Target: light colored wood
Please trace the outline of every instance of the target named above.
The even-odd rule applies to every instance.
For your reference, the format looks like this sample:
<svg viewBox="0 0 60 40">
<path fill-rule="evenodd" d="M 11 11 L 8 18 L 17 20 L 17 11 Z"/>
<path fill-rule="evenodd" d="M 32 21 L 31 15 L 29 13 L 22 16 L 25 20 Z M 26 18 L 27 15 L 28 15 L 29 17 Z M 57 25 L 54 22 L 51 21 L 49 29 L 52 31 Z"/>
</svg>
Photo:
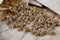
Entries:
<svg viewBox="0 0 60 40">
<path fill-rule="evenodd" d="M 3 0 L 0 0 L 0 4 L 1 4 Z"/>
<path fill-rule="evenodd" d="M 29 3 L 34 5 L 42 7 L 42 4 L 38 3 L 38 2 L 33 0 L 29 0 Z"/>
<path fill-rule="evenodd" d="M 55 12 L 60 15 L 60 0 L 36 0 L 39 2 L 49 8 Z"/>
</svg>

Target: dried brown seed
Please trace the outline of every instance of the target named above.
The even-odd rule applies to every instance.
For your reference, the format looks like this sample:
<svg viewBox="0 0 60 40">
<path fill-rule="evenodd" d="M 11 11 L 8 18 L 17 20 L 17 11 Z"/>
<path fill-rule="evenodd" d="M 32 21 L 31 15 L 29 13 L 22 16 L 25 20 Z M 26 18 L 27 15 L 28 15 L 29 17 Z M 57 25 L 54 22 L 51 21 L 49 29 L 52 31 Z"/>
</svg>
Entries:
<svg viewBox="0 0 60 40">
<path fill-rule="evenodd" d="M 29 28 L 25 27 L 23 29 L 24 32 L 29 32 L 30 31 Z"/>
<path fill-rule="evenodd" d="M 22 31 L 23 29 L 18 27 L 18 29 L 17 27 L 18 31 Z"/>
<path fill-rule="evenodd" d="M 52 35 L 56 35 L 57 34 L 53 31 L 52 31 L 48 34 Z"/>
</svg>

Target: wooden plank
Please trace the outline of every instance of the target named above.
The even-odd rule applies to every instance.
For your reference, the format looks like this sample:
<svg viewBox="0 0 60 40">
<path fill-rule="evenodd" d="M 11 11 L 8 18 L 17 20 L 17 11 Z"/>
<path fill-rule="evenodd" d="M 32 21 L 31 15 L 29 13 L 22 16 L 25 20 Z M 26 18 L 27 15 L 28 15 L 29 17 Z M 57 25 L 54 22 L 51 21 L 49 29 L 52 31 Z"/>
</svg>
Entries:
<svg viewBox="0 0 60 40">
<path fill-rule="evenodd" d="M 49 8 L 55 12 L 60 15 L 60 0 L 36 0 L 39 2 Z"/>
<path fill-rule="evenodd" d="M 42 5 L 36 1 L 32 0 L 29 0 L 29 3 L 34 5 L 42 7 Z"/>
</svg>

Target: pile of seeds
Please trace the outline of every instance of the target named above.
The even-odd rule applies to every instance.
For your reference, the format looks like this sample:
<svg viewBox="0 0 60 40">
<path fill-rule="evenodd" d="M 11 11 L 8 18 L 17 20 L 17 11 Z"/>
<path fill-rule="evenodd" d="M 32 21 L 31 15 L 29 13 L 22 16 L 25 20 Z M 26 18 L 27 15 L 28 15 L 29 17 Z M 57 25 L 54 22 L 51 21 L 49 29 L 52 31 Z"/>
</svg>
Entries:
<svg viewBox="0 0 60 40">
<path fill-rule="evenodd" d="M 55 35 L 55 34 L 54 30 L 56 26 L 60 26 L 59 25 L 58 19 L 54 19 L 55 16 L 54 15 L 52 16 L 47 15 L 49 14 L 49 10 L 48 10 L 45 8 L 41 8 L 34 6 L 28 5 L 27 7 L 26 3 L 22 2 L 20 2 L 20 3 L 14 6 L 11 6 L 10 11 L 12 12 L 8 12 L 8 15 L 2 20 L 5 21 L 6 21 L 7 25 L 9 25 L 10 28 L 14 28 L 18 29 L 18 31 L 30 32 L 35 35 L 38 36 L 43 36 L 47 34 L 51 35 Z M 15 13 L 10 13 L 13 12 Z"/>
<path fill-rule="evenodd" d="M 3 1 L 0 5 L 0 6 L 8 8 L 9 7 L 19 3 L 21 0 L 3 0 Z"/>
</svg>

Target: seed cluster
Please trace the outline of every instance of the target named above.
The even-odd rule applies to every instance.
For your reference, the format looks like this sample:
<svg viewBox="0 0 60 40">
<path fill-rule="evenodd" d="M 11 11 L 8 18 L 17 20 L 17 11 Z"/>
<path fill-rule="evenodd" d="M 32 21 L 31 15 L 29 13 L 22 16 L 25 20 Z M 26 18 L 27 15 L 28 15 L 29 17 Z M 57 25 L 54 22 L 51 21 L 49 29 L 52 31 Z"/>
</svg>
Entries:
<svg viewBox="0 0 60 40">
<path fill-rule="evenodd" d="M 3 0 L 3 1 L 0 5 L 0 6 L 8 8 L 9 7 L 19 3 L 21 0 Z"/>
<path fill-rule="evenodd" d="M 47 12 L 49 11 L 43 8 L 41 8 L 34 6 L 30 6 L 28 5 L 27 7 L 26 3 L 20 2 L 22 3 L 20 3 L 16 5 L 11 7 L 10 10 L 15 13 L 12 14 L 10 11 L 8 14 L 3 20 L 4 21 L 6 21 L 7 25 L 9 25 L 10 28 L 14 28 L 18 29 L 18 31 L 31 32 L 31 33 L 36 35 L 37 36 L 43 36 L 47 34 L 51 35 L 55 35 L 54 29 L 56 29 L 54 28 L 60 24 L 57 23 L 59 23 L 57 19 L 55 21 L 54 18 L 56 16 L 48 16 L 49 12 L 47 15 L 46 11 Z"/>
</svg>

